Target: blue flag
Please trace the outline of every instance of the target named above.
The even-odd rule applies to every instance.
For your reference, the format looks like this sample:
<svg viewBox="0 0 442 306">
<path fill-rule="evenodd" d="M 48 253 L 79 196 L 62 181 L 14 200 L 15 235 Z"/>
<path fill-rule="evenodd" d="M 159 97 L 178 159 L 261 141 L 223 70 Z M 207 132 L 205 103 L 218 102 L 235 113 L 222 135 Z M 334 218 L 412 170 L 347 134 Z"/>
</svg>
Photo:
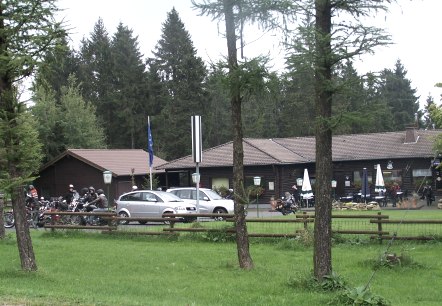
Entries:
<svg viewBox="0 0 442 306">
<path fill-rule="evenodd" d="M 148 121 L 147 133 L 148 135 L 148 144 L 149 162 L 149 166 L 152 167 L 153 163 L 154 154 L 153 151 L 153 140 L 150 125 L 150 121 Z"/>
</svg>

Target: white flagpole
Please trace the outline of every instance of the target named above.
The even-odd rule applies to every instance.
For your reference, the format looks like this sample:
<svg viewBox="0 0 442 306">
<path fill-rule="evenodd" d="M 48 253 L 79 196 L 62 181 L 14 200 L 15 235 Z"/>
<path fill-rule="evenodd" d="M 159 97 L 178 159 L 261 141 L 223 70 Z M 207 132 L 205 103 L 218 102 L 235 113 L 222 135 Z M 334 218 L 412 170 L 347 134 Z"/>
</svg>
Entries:
<svg viewBox="0 0 442 306">
<path fill-rule="evenodd" d="M 150 185 L 150 190 L 153 190 L 152 173 L 152 166 L 149 161 L 149 169 Z M 150 118 L 148 115 L 148 127 L 151 133 L 150 126 Z"/>
</svg>

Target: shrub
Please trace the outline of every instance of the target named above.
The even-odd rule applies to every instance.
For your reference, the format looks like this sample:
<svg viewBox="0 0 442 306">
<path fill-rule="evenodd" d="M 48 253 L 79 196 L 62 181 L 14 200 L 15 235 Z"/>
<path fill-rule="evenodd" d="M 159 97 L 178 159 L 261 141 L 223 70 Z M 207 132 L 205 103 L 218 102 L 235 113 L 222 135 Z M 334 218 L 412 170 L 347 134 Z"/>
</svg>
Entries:
<svg viewBox="0 0 442 306">
<path fill-rule="evenodd" d="M 371 293 L 368 287 L 364 286 L 352 288 L 347 288 L 338 294 L 339 295 L 327 304 L 332 305 L 377 305 L 381 306 L 386 305 L 392 305 L 389 301 L 382 297 L 378 295 Z"/>
<path fill-rule="evenodd" d="M 299 234 L 295 239 L 300 243 L 306 247 L 310 247 L 313 246 L 314 241 L 314 237 L 313 230 L 311 229 L 307 229 L 300 231 Z"/>
<path fill-rule="evenodd" d="M 385 252 L 375 261 L 374 265 L 374 269 L 378 269 L 383 267 L 387 268 L 404 267 L 418 268 L 422 268 L 423 266 L 415 261 L 410 255 L 408 249 L 403 249 L 399 256 L 395 253 L 389 253 Z"/>
<path fill-rule="evenodd" d="M 228 242 L 235 241 L 235 234 L 227 231 L 232 228 L 231 227 L 227 225 L 223 227 L 218 231 L 212 231 L 206 232 L 201 235 L 204 240 L 208 240 L 212 242 Z"/>
</svg>

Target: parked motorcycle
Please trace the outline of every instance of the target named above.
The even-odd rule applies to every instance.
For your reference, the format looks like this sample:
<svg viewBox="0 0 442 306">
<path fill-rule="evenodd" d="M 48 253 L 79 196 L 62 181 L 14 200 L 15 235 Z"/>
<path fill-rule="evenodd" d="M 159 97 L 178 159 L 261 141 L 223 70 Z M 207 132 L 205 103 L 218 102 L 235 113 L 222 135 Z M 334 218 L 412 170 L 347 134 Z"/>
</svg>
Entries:
<svg viewBox="0 0 442 306">
<path fill-rule="evenodd" d="M 37 225 L 39 227 L 44 227 L 45 224 L 58 223 L 63 223 L 62 220 L 62 216 L 58 215 L 49 215 L 45 213 L 50 212 L 54 212 L 60 210 L 57 208 L 58 200 L 58 199 L 50 201 L 49 201 L 42 199 L 40 201 L 40 207 L 38 212 Z"/>
<path fill-rule="evenodd" d="M 91 216 L 75 215 L 71 215 L 71 223 L 77 225 L 81 225 L 104 226 L 109 224 L 108 219 L 104 218 L 100 216 Z M 87 200 L 83 198 L 74 199 L 71 204 L 68 211 L 77 212 L 91 212 L 98 208 L 94 205 L 87 202 Z M 116 210 L 111 210 L 114 211 Z"/>
<path fill-rule="evenodd" d="M 298 210 L 299 208 L 294 198 L 290 193 L 286 193 L 286 197 L 282 197 L 281 199 L 278 199 L 275 208 L 275 210 L 280 212 L 284 215 L 287 215 L 292 213 L 295 214 Z"/>
<path fill-rule="evenodd" d="M 14 216 L 12 211 L 7 211 L 9 212 L 4 212 L 3 216 L 4 226 L 6 228 L 11 228 L 15 226 L 15 221 Z"/>
<path fill-rule="evenodd" d="M 39 221 L 40 213 L 39 202 L 35 203 L 33 201 L 31 206 L 30 202 L 25 202 L 27 203 L 26 208 L 26 218 L 28 225 L 34 227 L 32 228 L 37 228 Z M 13 211 L 9 211 L 3 213 L 4 227 L 7 228 L 11 228 L 15 226 L 15 219 Z"/>
</svg>

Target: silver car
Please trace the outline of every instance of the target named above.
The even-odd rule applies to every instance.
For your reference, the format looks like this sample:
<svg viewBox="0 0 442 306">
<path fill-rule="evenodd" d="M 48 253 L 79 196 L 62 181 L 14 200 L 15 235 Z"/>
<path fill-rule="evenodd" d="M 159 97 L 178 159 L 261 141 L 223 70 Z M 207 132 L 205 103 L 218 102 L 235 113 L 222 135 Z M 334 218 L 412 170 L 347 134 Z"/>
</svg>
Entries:
<svg viewBox="0 0 442 306">
<path fill-rule="evenodd" d="M 162 191 L 144 190 L 137 190 L 132 192 L 126 193 L 120 196 L 116 202 L 117 206 L 116 210 L 119 217 L 123 217 L 142 218 L 147 217 L 156 218 L 160 218 L 167 214 L 187 214 L 191 215 L 196 213 L 196 206 L 192 204 L 184 202 L 183 200 L 173 194 Z M 189 216 L 185 218 L 185 221 L 191 221 L 197 218 Z M 121 224 L 128 224 L 129 222 L 120 221 Z M 147 221 L 139 221 L 139 223 L 143 224 L 147 223 Z"/>
<path fill-rule="evenodd" d="M 234 214 L 234 204 L 233 200 L 229 199 L 222 198 L 219 194 L 211 189 L 205 188 L 199 188 L 199 213 L 225 213 Z M 191 204 L 196 205 L 196 187 L 180 187 L 178 188 L 172 188 L 167 190 L 167 192 L 171 193 L 181 198 L 187 203 Z"/>
</svg>

